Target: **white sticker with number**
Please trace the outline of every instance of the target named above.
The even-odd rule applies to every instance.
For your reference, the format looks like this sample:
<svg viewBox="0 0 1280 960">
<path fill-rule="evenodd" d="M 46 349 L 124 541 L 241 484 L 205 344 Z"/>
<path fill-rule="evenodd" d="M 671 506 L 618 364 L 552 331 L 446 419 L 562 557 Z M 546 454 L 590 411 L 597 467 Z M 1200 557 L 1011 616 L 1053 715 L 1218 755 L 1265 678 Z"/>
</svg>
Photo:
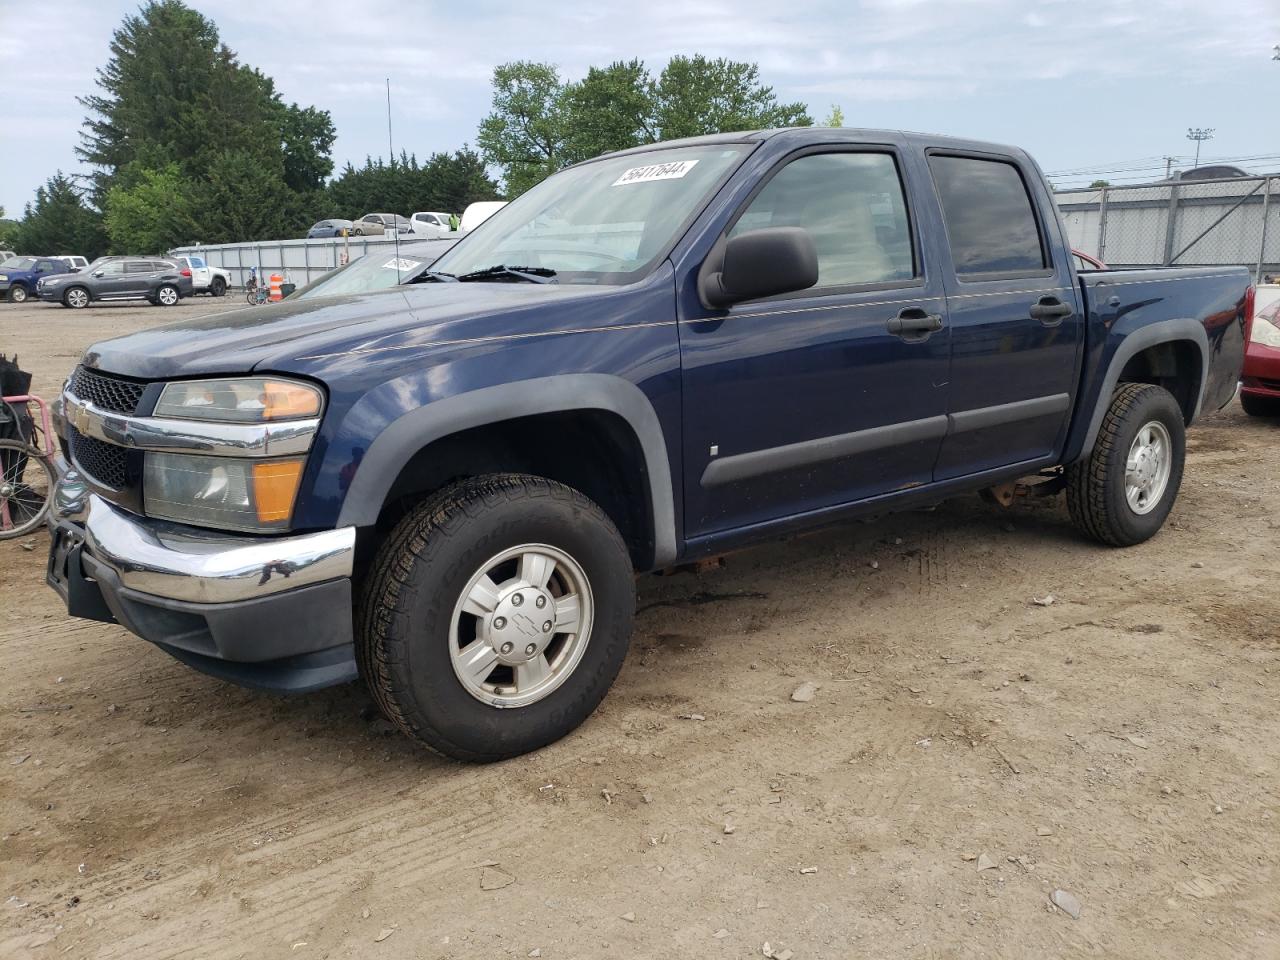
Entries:
<svg viewBox="0 0 1280 960">
<path fill-rule="evenodd" d="M 626 169 L 611 186 L 683 178 L 696 164 L 698 160 L 683 160 Z"/>
</svg>

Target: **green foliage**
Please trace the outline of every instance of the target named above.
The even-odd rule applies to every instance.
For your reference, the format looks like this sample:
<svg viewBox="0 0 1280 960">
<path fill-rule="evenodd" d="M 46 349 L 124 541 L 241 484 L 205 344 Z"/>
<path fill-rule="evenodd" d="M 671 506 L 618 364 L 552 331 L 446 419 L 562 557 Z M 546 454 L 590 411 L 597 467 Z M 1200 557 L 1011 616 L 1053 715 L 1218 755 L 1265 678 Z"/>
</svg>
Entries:
<svg viewBox="0 0 1280 960">
<path fill-rule="evenodd" d="M 189 189 L 176 164 L 171 163 L 159 170 L 139 169 L 129 178 L 130 185 L 119 184 L 110 188 L 105 199 L 105 221 L 112 252 L 158 254 L 192 239 L 192 205 Z"/>
<path fill-rule="evenodd" d="M 1104 179 L 1099 179 L 1092 182 L 1089 186 L 1093 189 L 1097 189 L 1109 187 L 1111 186 L 1110 182 Z"/>
<path fill-rule="evenodd" d="M 101 216 L 87 205 L 82 194 L 69 177 L 59 171 L 37 190 L 34 203 L 26 204 L 23 218 L 6 236 L 4 245 L 21 253 L 40 255 L 77 254 L 92 259 L 103 254 L 108 246 Z"/>
<path fill-rule="evenodd" d="M 330 185 L 327 193 L 329 204 L 327 215 L 355 219 L 369 212 L 398 212 L 405 216 L 417 211 L 461 212 L 470 202 L 498 199 L 498 187 L 488 175 L 483 161 L 475 151 L 465 147 L 452 154 L 435 153 L 420 165 L 415 156 L 403 154 L 392 164 L 368 158 L 360 169 L 348 164 Z"/>
<path fill-rule="evenodd" d="M 318 196 L 333 168 L 331 150 L 336 134 L 328 112 L 283 102 L 269 77 L 241 62 L 220 40 L 215 24 L 179 0 L 148 0 L 135 15 L 127 16 L 112 38 L 110 61 L 96 73 L 100 93 L 79 100 L 89 111 L 76 153 L 96 169 L 92 177 L 95 201 L 104 209 L 113 250 L 153 251 L 194 239 L 207 243 L 286 236 L 303 229 L 320 206 Z"/>
<path fill-rule="evenodd" d="M 728 131 L 813 125 L 806 106 L 799 102 L 784 104 L 778 102 L 772 88 L 761 84 L 757 65 L 720 58 L 711 61 L 700 54 L 692 57 L 674 56 L 660 76 L 657 88 L 656 124 L 664 140 Z"/>
<path fill-rule="evenodd" d="M 568 119 L 563 103 L 565 88 L 554 65 L 519 61 L 500 65 L 494 69 L 492 111 L 480 124 L 476 141 L 486 159 L 503 170 L 508 191 L 516 195 L 562 167 Z"/>
<path fill-rule="evenodd" d="M 822 126 L 827 127 L 836 128 L 844 126 L 844 112 L 841 106 L 837 104 L 832 104 L 829 114 L 823 121 Z"/>
<path fill-rule="evenodd" d="M 520 61 L 501 65 L 494 70 L 492 109 L 480 126 L 477 142 L 486 160 L 502 170 L 507 192 L 514 197 L 562 167 L 608 152 L 658 141 L 720 132 L 813 124 L 803 103 L 779 103 L 771 87 L 761 85 L 756 64 L 696 56 L 674 56 L 655 80 L 642 60 L 618 61 L 603 67 L 592 67 L 580 82 L 564 82 L 553 64 Z"/>
</svg>

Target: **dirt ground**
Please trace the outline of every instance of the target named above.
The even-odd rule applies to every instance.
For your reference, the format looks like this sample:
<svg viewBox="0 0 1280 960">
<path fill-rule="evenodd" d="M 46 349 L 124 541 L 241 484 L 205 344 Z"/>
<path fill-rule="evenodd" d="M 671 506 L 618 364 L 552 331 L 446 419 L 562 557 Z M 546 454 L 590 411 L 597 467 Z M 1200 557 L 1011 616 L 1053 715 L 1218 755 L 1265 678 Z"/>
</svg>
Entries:
<svg viewBox="0 0 1280 960">
<path fill-rule="evenodd" d="M 288 700 L 246 691 L 197 674 L 119 628 L 69 619 L 42 580 L 46 535 L 0 548 L 0 957 L 199 958 L 627 958 L 791 956 L 809 958 L 1280 958 L 1280 569 L 1280 424 L 1250 421 L 1235 404 L 1192 430 L 1186 481 L 1167 528 L 1149 544 L 1121 551 L 1098 548 L 1072 532 L 1060 503 L 1023 504 L 1002 513 L 973 497 L 736 554 L 718 574 L 643 578 L 636 636 L 621 678 L 599 711 L 573 736 L 535 755 L 493 766 L 465 766 L 434 758 L 389 728 L 357 685 Z M 165 311 L 116 305 L 73 314 L 56 306 L 0 307 L 0 351 L 18 352 L 48 395 L 93 339 L 236 304 L 199 300 Z M 1050 904 L 1057 889 L 1079 901 L 1078 920 Z M 810 703 L 790 699 L 804 681 L 819 687 Z"/>
</svg>

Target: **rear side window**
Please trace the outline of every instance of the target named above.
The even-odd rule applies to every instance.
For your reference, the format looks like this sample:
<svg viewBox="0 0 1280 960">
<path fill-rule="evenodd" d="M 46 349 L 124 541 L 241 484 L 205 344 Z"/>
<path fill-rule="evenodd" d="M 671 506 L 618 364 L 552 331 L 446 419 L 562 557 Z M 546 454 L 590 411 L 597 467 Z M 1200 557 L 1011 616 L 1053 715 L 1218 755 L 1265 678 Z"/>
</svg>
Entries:
<svg viewBox="0 0 1280 960">
<path fill-rule="evenodd" d="M 941 204 L 956 274 L 963 275 L 1041 271 L 1047 267 L 1043 244 L 1031 200 L 1018 169 L 1011 163 L 977 158 L 931 155 L 928 160 Z"/>
<path fill-rule="evenodd" d="M 886 153 L 841 152 L 807 155 L 790 162 L 764 186 L 731 229 L 729 236 L 767 227 L 798 226 L 808 231 L 814 241 L 819 261 L 818 288 L 910 280 L 916 275 L 910 229 L 902 185 L 894 157 Z"/>
<path fill-rule="evenodd" d="M 126 261 L 124 269 L 126 273 L 151 273 L 153 268 L 150 263 L 143 261 Z"/>
</svg>

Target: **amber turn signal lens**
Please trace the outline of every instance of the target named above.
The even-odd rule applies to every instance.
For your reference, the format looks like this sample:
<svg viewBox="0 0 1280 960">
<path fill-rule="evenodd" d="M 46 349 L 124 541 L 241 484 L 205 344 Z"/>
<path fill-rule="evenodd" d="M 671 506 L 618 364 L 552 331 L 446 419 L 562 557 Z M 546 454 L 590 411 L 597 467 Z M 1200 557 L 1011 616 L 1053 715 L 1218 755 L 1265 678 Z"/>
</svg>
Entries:
<svg viewBox="0 0 1280 960">
<path fill-rule="evenodd" d="M 304 459 L 255 462 L 252 467 L 254 485 L 253 492 L 258 520 L 264 524 L 277 524 L 289 520 L 304 466 Z"/>
<path fill-rule="evenodd" d="M 292 419 L 317 416 L 320 412 L 321 400 L 320 394 L 315 388 L 292 382 L 267 380 L 264 384 L 262 394 L 263 410 L 262 415 L 265 420 L 284 419 Z"/>
</svg>

